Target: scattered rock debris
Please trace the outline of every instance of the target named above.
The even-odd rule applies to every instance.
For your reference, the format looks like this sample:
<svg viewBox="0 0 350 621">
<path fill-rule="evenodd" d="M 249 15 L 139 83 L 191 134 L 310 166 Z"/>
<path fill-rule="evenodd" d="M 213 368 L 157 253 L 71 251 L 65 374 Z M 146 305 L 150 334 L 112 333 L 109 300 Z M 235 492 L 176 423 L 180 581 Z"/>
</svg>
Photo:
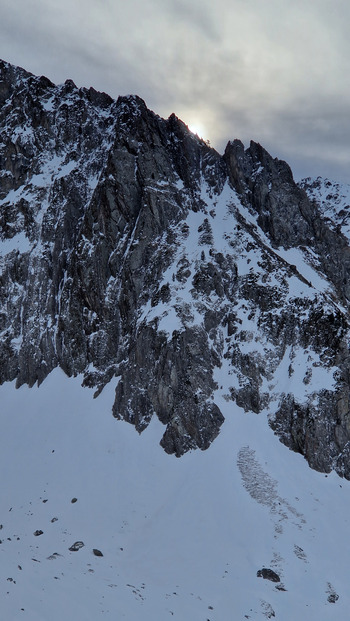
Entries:
<svg viewBox="0 0 350 621">
<path fill-rule="evenodd" d="M 272 607 L 268 602 L 262 601 L 261 604 L 264 616 L 268 619 L 274 618 L 276 616 L 275 613 L 275 612 Z"/>
<path fill-rule="evenodd" d="M 327 584 L 327 590 L 328 596 L 327 600 L 329 603 L 333 603 L 333 604 L 337 602 L 339 598 L 339 596 L 336 592 L 333 586 L 329 581 Z"/>
<path fill-rule="evenodd" d="M 282 592 L 286 592 L 288 590 L 284 587 L 286 586 L 282 583 L 278 583 L 275 588 L 277 590 Z"/>
</svg>

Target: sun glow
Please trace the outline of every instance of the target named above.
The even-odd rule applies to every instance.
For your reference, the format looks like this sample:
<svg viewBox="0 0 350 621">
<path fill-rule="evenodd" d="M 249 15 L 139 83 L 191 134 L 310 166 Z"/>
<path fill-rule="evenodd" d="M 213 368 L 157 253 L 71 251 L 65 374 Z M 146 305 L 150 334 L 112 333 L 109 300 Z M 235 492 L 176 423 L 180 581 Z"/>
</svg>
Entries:
<svg viewBox="0 0 350 621">
<path fill-rule="evenodd" d="M 204 138 L 206 131 L 205 133 L 205 129 L 203 125 L 200 121 L 194 121 L 193 123 L 189 123 L 188 127 L 191 132 L 196 135 L 200 138 Z"/>
</svg>

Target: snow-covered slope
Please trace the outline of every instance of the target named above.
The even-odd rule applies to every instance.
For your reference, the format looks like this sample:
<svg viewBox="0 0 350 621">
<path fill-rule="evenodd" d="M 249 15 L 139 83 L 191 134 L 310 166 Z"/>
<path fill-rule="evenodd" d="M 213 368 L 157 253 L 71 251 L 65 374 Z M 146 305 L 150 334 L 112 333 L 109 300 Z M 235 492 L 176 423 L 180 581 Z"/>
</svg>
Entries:
<svg viewBox="0 0 350 621">
<path fill-rule="evenodd" d="M 320 181 L 296 185 L 289 167 L 252 142 L 247 150 L 239 140 L 229 142 L 222 156 L 195 135 L 174 115 L 162 120 L 136 95 L 115 100 L 92 89 L 79 89 L 69 80 L 59 87 L 0 60 L 0 462 L 5 482 L 0 499 L 0 557 L 1 619 L 39 621 L 70 619 L 167 619 L 223 621 L 251 619 L 347 619 L 349 604 L 347 581 L 350 456 L 349 304 L 350 296 L 350 250 L 347 223 L 347 191 Z"/>
<path fill-rule="evenodd" d="M 319 207 L 323 215 L 331 226 L 337 227 L 349 240 L 350 236 L 350 185 L 344 184 L 319 177 L 315 178 L 304 178 L 299 184 L 307 193 L 311 200 L 315 200 Z"/>
<path fill-rule="evenodd" d="M 114 421 L 109 412 L 114 390 L 113 381 L 95 401 L 88 389 L 81 388 L 79 379 L 68 378 L 57 369 L 37 388 L 16 390 L 11 383 L 0 387 L 1 411 L 0 463 L 4 481 L 0 498 L 0 584 L 1 618 L 7 621 L 43 621 L 115 619 L 139 620 L 170 619 L 198 621 L 239 621 L 275 618 L 281 621 L 307 619 L 347 621 L 350 604 L 348 581 L 350 484 L 334 474 L 326 475 L 310 470 L 303 458 L 277 442 L 267 424 L 266 414 L 245 413 L 223 397 L 228 386 L 216 395 L 226 419 L 218 438 L 206 452 L 189 452 L 178 461 L 158 447 L 163 428 L 155 418 L 140 437 L 127 423 Z M 281 580 L 277 582 L 256 575 L 261 569 L 273 570 L 266 575 Z M 68 550 L 76 542 L 85 543 L 77 552 Z M 94 548 L 104 555 L 95 557 Z"/>
</svg>

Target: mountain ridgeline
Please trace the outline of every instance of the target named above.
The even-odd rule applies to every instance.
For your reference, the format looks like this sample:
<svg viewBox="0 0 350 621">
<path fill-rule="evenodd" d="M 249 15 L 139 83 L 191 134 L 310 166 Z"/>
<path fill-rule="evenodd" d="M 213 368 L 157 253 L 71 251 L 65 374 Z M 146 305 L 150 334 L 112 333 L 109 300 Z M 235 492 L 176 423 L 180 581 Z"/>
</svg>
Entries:
<svg viewBox="0 0 350 621">
<path fill-rule="evenodd" d="M 116 386 L 113 416 L 129 421 L 142 433 L 154 415 L 165 425 L 161 444 L 167 452 L 180 456 L 192 448 L 207 449 L 216 437 L 224 420 L 214 396 L 223 390 L 235 416 L 236 407 L 268 417 L 270 425 L 285 445 L 303 454 L 312 468 L 350 478 L 349 350 L 350 249 L 347 219 L 349 206 L 330 182 L 306 180 L 297 186 L 287 163 L 271 157 L 260 145 L 252 142 L 247 150 L 239 140 L 230 141 L 221 156 L 173 114 L 166 121 L 152 112 L 138 96 L 119 97 L 117 101 L 92 89 L 77 88 L 70 79 L 60 86 L 0 61 L 0 382 L 16 380 L 16 385 L 41 383 L 56 366 L 70 376 L 82 374 L 84 384 L 99 391 L 112 380 Z"/>
</svg>

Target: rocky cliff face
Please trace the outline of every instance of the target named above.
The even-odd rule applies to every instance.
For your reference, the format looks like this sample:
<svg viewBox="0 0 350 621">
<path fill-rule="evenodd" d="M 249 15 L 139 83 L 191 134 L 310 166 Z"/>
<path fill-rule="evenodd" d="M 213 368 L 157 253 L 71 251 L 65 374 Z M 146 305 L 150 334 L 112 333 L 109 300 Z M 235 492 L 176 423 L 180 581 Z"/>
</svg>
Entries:
<svg viewBox="0 0 350 621">
<path fill-rule="evenodd" d="M 311 181 L 297 187 L 287 164 L 271 157 L 261 146 L 253 142 L 246 151 L 240 141 L 229 142 L 223 157 L 192 133 L 174 114 L 165 121 L 150 111 L 139 97 L 121 97 L 116 101 L 91 89 L 78 89 L 70 80 L 60 87 L 1 61 L 0 72 L 0 382 L 16 379 L 18 385 L 40 383 L 58 365 L 69 375 L 83 374 L 85 385 L 95 386 L 97 395 L 111 379 L 117 385 L 113 415 L 131 422 L 140 433 L 155 414 L 166 428 L 161 442 L 167 452 L 180 455 L 192 448 L 206 449 L 219 432 L 223 419 L 214 397 L 221 390 L 232 403 L 232 416 L 237 406 L 269 417 L 271 426 L 286 445 L 304 455 L 314 469 L 337 472 L 350 479 L 350 448 L 348 319 L 350 254 L 348 229 L 330 215 L 332 200 L 323 201 L 310 190 Z"/>
</svg>

